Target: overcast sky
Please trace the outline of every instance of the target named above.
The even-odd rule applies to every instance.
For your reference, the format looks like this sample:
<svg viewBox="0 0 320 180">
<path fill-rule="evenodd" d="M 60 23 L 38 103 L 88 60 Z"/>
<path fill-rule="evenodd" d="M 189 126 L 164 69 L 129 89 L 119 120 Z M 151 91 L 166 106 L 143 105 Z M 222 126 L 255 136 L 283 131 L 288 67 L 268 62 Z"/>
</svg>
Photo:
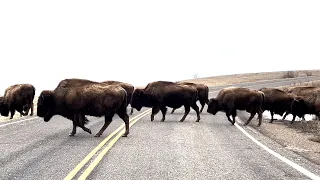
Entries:
<svg viewBox="0 0 320 180">
<path fill-rule="evenodd" d="M 227 74 L 268 71 L 304 69 L 319 69 L 320 61 L 320 1 L 269 0 L 265 1 L 252 0 L 191 1 L 183 0 L 139 1 L 83 1 L 59 0 L 51 1 L 35 0 L 7 1 L 3 0 L 0 4 L 0 43 L 1 75 L 0 89 L 1 93 L 7 86 L 18 83 L 31 83 L 36 86 L 38 95 L 42 89 L 53 89 L 59 81 L 65 78 L 84 78 L 98 81 L 109 80 L 118 80 L 128 82 L 138 86 L 157 80 L 169 80 L 173 81 L 193 78 L 193 74 L 198 73 L 199 77 Z"/>
</svg>

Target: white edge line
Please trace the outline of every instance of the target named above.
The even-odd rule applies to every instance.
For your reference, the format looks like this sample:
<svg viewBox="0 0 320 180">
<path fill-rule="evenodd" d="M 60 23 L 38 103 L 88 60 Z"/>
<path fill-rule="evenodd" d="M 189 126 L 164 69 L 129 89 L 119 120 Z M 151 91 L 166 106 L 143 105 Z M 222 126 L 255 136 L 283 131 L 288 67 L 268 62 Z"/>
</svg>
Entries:
<svg viewBox="0 0 320 180">
<path fill-rule="evenodd" d="M 0 125 L 0 127 L 4 127 L 12 124 L 20 123 L 21 122 L 33 120 L 38 118 L 40 117 L 34 117 L 26 119 L 25 119 L 13 122 L 9 123 L 7 123 Z"/>
<path fill-rule="evenodd" d="M 253 137 L 241 127 L 236 123 L 235 122 L 235 126 L 243 133 L 248 137 L 254 142 L 264 149 L 265 150 L 271 154 L 289 165 L 298 171 L 302 173 L 310 178 L 314 180 L 320 180 L 320 177 L 304 168 L 293 162 L 282 156 L 269 148 L 261 143 Z"/>
</svg>

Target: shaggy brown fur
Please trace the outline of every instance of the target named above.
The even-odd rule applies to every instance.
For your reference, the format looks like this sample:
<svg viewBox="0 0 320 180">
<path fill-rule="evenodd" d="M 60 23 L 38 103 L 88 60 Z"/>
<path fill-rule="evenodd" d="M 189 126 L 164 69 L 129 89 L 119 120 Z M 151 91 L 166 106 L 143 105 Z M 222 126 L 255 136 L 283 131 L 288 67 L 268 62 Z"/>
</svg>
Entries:
<svg viewBox="0 0 320 180">
<path fill-rule="evenodd" d="M 127 92 L 127 96 L 128 100 L 127 101 L 127 105 L 131 104 L 132 94 L 134 90 L 134 86 L 130 84 L 124 82 L 116 81 L 108 80 L 110 81 L 105 81 L 101 82 L 109 85 L 118 85 L 125 89 Z M 131 107 L 130 115 L 134 114 L 133 113 L 133 108 Z"/>
<path fill-rule="evenodd" d="M 315 114 L 320 120 L 320 89 L 319 87 L 309 86 L 299 86 L 295 87 L 290 87 L 284 91 L 298 96 L 302 96 L 304 98 L 305 102 L 305 108 L 300 110 L 300 113 L 303 119 L 305 114 Z M 290 113 L 288 112 L 284 115 L 283 119 Z"/>
<path fill-rule="evenodd" d="M 11 113 L 10 118 L 11 119 L 12 119 L 14 115 L 16 110 L 22 115 L 27 116 L 29 111 L 31 108 L 31 112 L 30 114 L 32 117 L 33 113 L 33 102 L 35 94 L 35 88 L 33 85 L 29 84 L 16 84 L 9 87 L 5 90 L 3 102 L 0 104 L 1 108 L 1 115 L 5 116 L 9 116 L 9 112 Z"/>
<path fill-rule="evenodd" d="M 228 87 L 230 88 L 225 88 L 221 90 L 218 94 L 216 98 L 211 98 L 208 103 L 208 107 L 207 112 L 213 114 L 214 116 L 217 112 L 221 111 L 225 112 L 229 122 L 231 122 L 233 126 L 235 122 L 235 118 L 237 114 L 237 110 L 245 110 L 251 114 L 251 115 L 247 121 L 244 125 L 245 125 L 249 124 L 252 119 L 255 115 L 257 112 L 258 116 L 259 122 L 258 126 L 260 126 L 262 122 L 262 108 L 261 110 L 264 100 L 264 93 L 260 91 L 248 89 L 249 88 L 233 87 Z M 230 118 L 231 114 L 233 119 L 232 121 Z"/>
<path fill-rule="evenodd" d="M 187 82 L 180 82 L 176 83 L 179 84 L 191 86 L 197 89 L 198 91 L 197 101 L 198 99 L 200 103 L 202 107 L 201 106 L 200 113 L 202 112 L 205 105 L 206 104 L 207 104 L 209 100 L 208 97 L 209 93 L 209 89 L 208 86 L 207 86 L 203 84 Z M 171 115 L 173 112 L 174 114 L 175 109 L 172 109 Z"/>
<path fill-rule="evenodd" d="M 39 117 L 43 117 L 45 122 L 47 122 L 55 115 L 60 115 L 70 119 L 73 115 L 73 129 L 69 136 L 73 136 L 76 132 L 76 127 L 79 126 L 85 131 L 91 134 L 91 130 L 85 127 L 84 124 L 85 118 L 84 120 L 85 115 L 95 116 L 98 117 L 105 116 L 105 123 L 98 133 L 94 137 L 99 137 L 110 124 L 114 115 L 117 114 L 125 123 L 126 131 L 122 136 L 125 137 L 129 134 L 129 117 L 126 110 L 127 102 L 127 93 L 122 87 L 114 85 L 106 85 L 102 83 L 89 84 L 76 87 L 70 87 L 62 86 L 58 87 L 53 91 L 46 90 L 41 92 L 38 101 L 37 114 Z"/>
<path fill-rule="evenodd" d="M 291 122 L 292 123 L 294 122 L 298 112 L 303 108 L 304 108 L 304 101 L 303 97 L 294 95 L 294 94 L 287 93 L 279 89 L 275 88 L 262 88 L 258 90 L 261 91 L 265 94 L 265 100 L 263 105 L 262 108 L 264 111 L 266 110 L 270 111 L 271 117 L 270 123 L 274 122 L 274 117 L 273 119 L 274 114 L 277 114 L 282 116 L 285 112 L 293 114 L 293 118 Z"/>
<path fill-rule="evenodd" d="M 136 108 L 139 112 L 142 107 L 152 107 L 151 121 L 155 120 L 154 119 L 154 115 L 158 113 L 160 109 L 163 116 L 161 121 L 165 121 L 165 115 L 167 110 L 167 106 L 173 108 L 178 108 L 184 105 L 185 113 L 180 122 L 183 122 L 190 111 L 190 106 L 195 110 L 197 114 L 197 118 L 196 122 L 200 121 L 199 109 L 196 103 L 197 99 L 197 93 L 198 95 L 197 89 L 189 86 L 183 85 L 179 85 L 173 82 L 165 81 L 156 81 L 150 83 L 143 89 L 135 89 L 132 96 L 132 100 L 131 104 L 133 108 Z"/>
</svg>

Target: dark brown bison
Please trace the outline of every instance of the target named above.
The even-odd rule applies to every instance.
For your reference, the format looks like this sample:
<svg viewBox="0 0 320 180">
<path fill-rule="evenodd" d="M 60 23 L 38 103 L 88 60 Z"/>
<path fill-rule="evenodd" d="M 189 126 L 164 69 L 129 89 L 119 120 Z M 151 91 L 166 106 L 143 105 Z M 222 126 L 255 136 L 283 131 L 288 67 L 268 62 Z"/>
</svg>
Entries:
<svg viewBox="0 0 320 180">
<path fill-rule="evenodd" d="M 298 117 L 302 117 L 304 121 L 305 120 L 304 115 L 307 114 L 313 114 L 320 118 L 320 89 L 319 87 L 309 86 L 299 86 L 295 87 L 291 87 L 284 89 L 285 92 L 299 96 L 301 96 L 304 98 L 305 104 L 304 108 L 299 107 L 299 112 L 300 116 Z M 290 113 L 288 112 L 284 115 L 283 119 Z"/>
<path fill-rule="evenodd" d="M 108 80 L 110 81 L 105 81 L 101 82 L 109 85 L 118 85 L 125 89 L 127 92 L 127 99 L 128 97 L 127 103 L 128 105 L 131 104 L 132 94 L 134 90 L 134 86 L 130 84 L 124 82 L 116 81 Z M 133 108 L 131 107 L 130 115 L 132 115 L 133 111 Z"/>
<path fill-rule="evenodd" d="M 187 82 L 177 82 L 177 84 L 179 84 L 191 86 L 197 89 L 198 91 L 197 101 L 198 99 L 200 103 L 202 107 L 201 106 L 200 113 L 202 112 L 205 105 L 206 104 L 207 104 L 209 100 L 208 97 L 209 93 L 209 89 L 208 86 L 207 86 L 203 84 Z M 171 114 L 177 109 L 173 108 Z"/>
<path fill-rule="evenodd" d="M 261 91 L 265 94 L 265 99 L 262 108 L 264 112 L 266 110 L 270 111 L 271 117 L 270 123 L 272 123 L 275 119 L 273 118 L 274 114 L 277 114 L 282 116 L 284 113 L 289 113 L 293 114 L 293 118 L 291 122 L 292 123 L 293 123 L 296 117 L 296 116 L 301 117 L 301 111 L 305 106 L 305 102 L 303 98 L 304 97 L 294 95 L 294 94 L 287 93 L 279 89 L 275 88 L 262 88 L 258 90 Z"/>
<path fill-rule="evenodd" d="M 32 109 L 30 114 L 32 117 L 34 108 L 33 106 L 33 102 L 35 94 L 35 88 L 33 85 L 29 84 L 16 84 L 6 88 L 6 89 L 4 94 L 2 103 L 0 103 L 1 108 L 1 115 L 4 116 L 9 116 L 9 112 L 11 113 L 10 118 L 11 120 L 16 112 L 14 111 L 18 111 L 20 114 L 25 116 L 28 115 L 29 110 Z"/>
<path fill-rule="evenodd" d="M 207 112 L 214 115 L 220 111 L 225 112 L 229 122 L 231 122 L 233 126 L 235 122 L 235 118 L 237 114 L 237 110 L 245 110 L 251 114 L 251 115 L 247 121 L 244 125 L 248 125 L 257 112 L 259 121 L 258 126 L 260 126 L 262 122 L 262 114 L 263 112 L 261 108 L 264 102 L 264 93 L 260 91 L 248 89 L 249 88 L 235 87 L 229 87 L 221 90 L 218 94 L 216 98 L 211 98 L 208 103 Z M 229 119 L 231 115 L 233 120 Z"/>
<path fill-rule="evenodd" d="M 85 131 L 91 134 L 91 130 L 85 127 L 84 117 L 87 115 L 98 117 L 105 116 L 105 122 L 103 126 L 95 136 L 95 137 L 99 137 L 110 124 L 114 115 L 117 114 L 125 123 L 126 130 L 122 137 L 126 137 L 129 133 L 129 118 L 126 107 L 127 105 L 127 93 L 122 87 L 114 85 L 106 85 L 102 83 L 88 83 L 87 85 L 83 85 L 76 87 L 67 87 L 62 85 L 53 91 L 47 90 L 42 91 L 38 99 L 37 114 L 39 117 L 43 117 L 45 122 L 47 122 L 55 115 L 60 115 L 69 119 L 73 119 L 73 129 L 69 136 L 73 136 L 76 132 L 76 127 L 79 126 Z M 67 84 L 73 81 L 63 82 L 61 84 Z"/>
<path fill-rule="evenodd" d="M 199 109 L 196 103 L 197 99 L 197 89 L 189 86 L 183 85 L 179 85 L 173 82 L 165 81 L 157 81 L 149 83 L 143 90 L 138 88 L 133 91 L 131 106 L 139 111 L 140 111 L 142 107 L 152 107 L 151 121 L 155 120 L 154 119 L 154 115 L 158 113 L 160 109 L 163 116 L 161 121 L 165 121 L 165 115 L 167 110 L 167 106 L 173 108 L 178 108 L 184 105 L 185 113 L 180 122 L 183 122 L 190 111 L 190 106 L 195 110 L 197 114 L 197 118 L 196 122 L 200 121 Z"/>
</svg>

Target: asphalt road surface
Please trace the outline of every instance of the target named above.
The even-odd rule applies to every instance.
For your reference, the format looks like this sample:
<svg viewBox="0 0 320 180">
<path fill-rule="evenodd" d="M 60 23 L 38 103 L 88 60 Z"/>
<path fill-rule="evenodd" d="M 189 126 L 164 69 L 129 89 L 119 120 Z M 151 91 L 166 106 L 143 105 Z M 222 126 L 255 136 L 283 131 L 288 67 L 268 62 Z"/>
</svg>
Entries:
<svg viewBox="0 0 320 180">
<path fill-rule="evenodd" d="M 309 179 L 320 175 L 320 167 L 300 156 L 284 148 L 280 145 L 249 127 L 242 126 L 243 122 L 238 119 L 237 125 L 233 126 L 228 122 L 224 113 L 219 113 L 214 116 L 207 113 L 205 107 L 201 116 L 200 122 L 196 122 L 195 110 L 191 110 L 184 123 L 179 122 L 184 112 L 183 108 L 177 109 L 173 115 L 169 107 L 165 122 L 160 122 L 161 116 L 160 111 L 155 117 L 154 121 L 150 122 L 150 113 L 146 113 L 143 117 L 138 115 L 149 109 L 145 108 L 138 112 L 134 109 L 134 114 L 130 115 L 130 119 L 138 121 L 132 125 L 128 137 L 121 137 L 114 139 L 117 134 L 104 144 L 98 145 L 124 122 L 117 115 L 101 137 L 93 137 L 103 125 L 103 118 L 89 117 L 90 123 L 86 126 L 91 129 L 93 134 L 88 134 L 78 127 L 77 134 L 73 137 L 67 136 L 72 129 L 72 122 L 60 116 L 56 116 L 48 122 L 44 122 L 41 118 L 26 117 L 9 122 L 0 124 L 0 179 L 72 179 L 84 178 L 91 179 L 181 179 L 289 179 Z M 320 77 L 304 77 L 302 78 L 286 79 L 235 84 L 234 86 L 245 87 L 256 89 L 263 87 L 272 87 L 313 80 L 319 80 Z M 220 89 L 227 86 L 210 87 L 210 97 L 215 97 Z M 255 125 L 258 123 L 256 116 L 250 123 Z M 253 140 L 256 140 L 266 146 L 263 148 Z M 285 158 L 291 161 L 287 162 L 280 159 Z M 97 151 L 90 154 L 98 146 Z M 280 155 L 275 156 L 274 151 Z M 99 153 L 105 153 L 99 157 Z"/>
</svg>

